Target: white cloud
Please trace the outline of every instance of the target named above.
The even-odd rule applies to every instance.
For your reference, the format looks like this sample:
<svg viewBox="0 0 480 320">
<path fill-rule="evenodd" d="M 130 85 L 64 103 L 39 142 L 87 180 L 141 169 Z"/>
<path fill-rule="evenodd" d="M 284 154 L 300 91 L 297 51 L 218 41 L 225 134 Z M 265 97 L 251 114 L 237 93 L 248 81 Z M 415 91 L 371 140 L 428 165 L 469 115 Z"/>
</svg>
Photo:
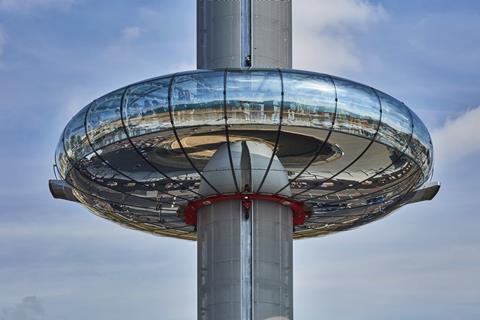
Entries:
<svg viewBox="0 0 480 320">
<path fill-rule="evenodd" d="M 29 296 L 22 299 L 20 303 L 14 307 L 3 310 L 1 320 L 37 320 L 44 319 L 45 313 L 43 306 L 41 302 L 37 297 L 33 296 Z"/>
<path fill-rule="evenodd" d="M 76 0 L 0 0 L 0 11 L 8 11 L 23 12 L 27 12 L 36 7 L 52 5 L 59 6 L 70 6 Z"/>
<path fill-rule="evenodd" d="M 123 39 L 128 40 L 132 40 L 137 38 L 141 36 L 143 32 L 143 31 L 140 27 L 136 26 L 128 26 L 130 27 L 125 27 L 122 31 L 122 35 Z"/>
<path fill-rule="evenodd" d="M 480 106 L 479 106 L 464 113 L 455 119 L 447 121 L 445 125 L 432 133 L 432 137 L 435 149 L 435 157 L 437 164 L 442 165 L 459 161 L 468 156 L 480 153 L 480 136 L 479 132 L 480 116 Z"/>
<path fill-rule="evenodd" d="M 387 13 L 381 5 L 375 5 L 363 0 L 300 0 L 293 3 L 293 51 L 294 67 L 300 69 L 310 69 L 324 72 L 337 73 L 346 70 L 359 70 L 361 63 L 355 52 L 355 45 L 353 39 L 354 33 L 365 32 L 375 24 L 387 18 Z"/>
</svg>

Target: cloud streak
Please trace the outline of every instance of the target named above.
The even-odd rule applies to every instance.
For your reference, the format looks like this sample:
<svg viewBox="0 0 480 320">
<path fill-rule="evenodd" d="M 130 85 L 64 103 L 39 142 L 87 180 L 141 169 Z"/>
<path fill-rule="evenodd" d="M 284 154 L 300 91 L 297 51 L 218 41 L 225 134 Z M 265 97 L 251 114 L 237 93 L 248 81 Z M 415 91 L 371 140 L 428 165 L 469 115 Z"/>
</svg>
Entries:
<svg viewBox="0 0 480 320">
<path fill-rule="evenodd" d="M 466 112 L 454 119 L 447 121 L 443 127 L 433 132 L 432 137 L 436 153 L 435 158 L 439 166 L 456 163 L 458 163 L 466 157 L 480 153 L 480 135 L 478 134 L 479 130 L 480 116 L 480 106 Z"/>
<path fill-rule="evenodd" d="M 137 26 L 127 26 L 129 27 L 125 27 L 122 31 L 122 35 L 123 39 L 129 41 L 129 40 L 133 40 L 141 36 L 143 32 L 142 28 L 141 28 Z"/>
<path fill-rule="evenodd" d="M 2 311 L 2 315 L 0 320 L 38 320 L 45 319 L 45 311 L 43 307 L 42 303 L 37 297 L 33 296 L 30 296 L 23 298 L 21 302 L 17 305 L 11 308 L 7 308 Z"/>
<path fill-rule="evenodd" d="M 380 5 L 374 5 L 362 0 L 340 0 L 336 1 L 322 0 L 304 0 L 293 3 L 293 36 L 294 40 L 293 55 L 295 68 L 317 70 L 330 73 L 337 73 L 347 70 L 358 70 L 361 66 L 360 59 L 355 53 L 354 33 L 364 32 L 379 22 L 384 21 L 388 16 L 384 8 Z"/>
</svg>

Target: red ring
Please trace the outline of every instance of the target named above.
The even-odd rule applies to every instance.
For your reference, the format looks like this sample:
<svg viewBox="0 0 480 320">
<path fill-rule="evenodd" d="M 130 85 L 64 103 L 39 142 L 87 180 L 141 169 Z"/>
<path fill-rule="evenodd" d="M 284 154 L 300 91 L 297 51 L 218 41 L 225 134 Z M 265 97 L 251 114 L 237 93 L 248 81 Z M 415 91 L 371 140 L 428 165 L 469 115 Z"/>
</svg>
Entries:
<svg viewBox="0 0 480 320">
<path fill-rule="evenodd" d="M 276 202 L 282 205 L 290 208 L 293 212 L 293 226 L 303 225 L 306 219 L 309 215 L 309 212 L 303 202 L 295 201 L 285 197 L 277 195 L 254 194 L 246 193 L 235 193 L 237 194 L 223 195 L 216 195 L 191 201 L 183 208 L 183 219 L 186 224 L 197 226 L 197 211 L 201 208 L 221 201 L 232 200 L 242 200 L 246 209 L 250 209 L 252 200 L 263 200 Z"/>
</svg>

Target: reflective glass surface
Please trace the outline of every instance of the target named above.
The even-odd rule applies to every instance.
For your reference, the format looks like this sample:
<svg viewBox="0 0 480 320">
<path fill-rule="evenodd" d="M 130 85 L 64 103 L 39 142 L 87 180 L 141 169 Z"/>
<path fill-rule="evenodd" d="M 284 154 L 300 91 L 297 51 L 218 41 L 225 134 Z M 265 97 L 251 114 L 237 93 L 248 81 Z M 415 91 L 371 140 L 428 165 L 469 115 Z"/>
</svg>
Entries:
<svg viewBox="0 0 480 320">
<path fill-rule="evenodd" d="M 55 164 L 59 173 L 61 177 L 59 178 L 64 178 L 69 169 L 69 162 L 64 149 L 63 135 L 62 135 L 57 145 L 55 155 Z"/>
<path fill-rule="evenodd" d="M 282 85 L 279 72 L 274 69 L 269 71 L 260 71 L 256 72 L 240 71 L 228 72 L 226 81 L 227 117 L 229 125 L 240 124 L 251 124 L 274 125 L 277 129 L 280 122 L 280 114 Z"/>
<path fill-rule="evenodd" d="M 291 178 L 295 180 L 294 187 L 305 185 L 300 181 L 309 180 L 319 172 L 314 169 L 337 157 L 342 152 L 331 143 L 330 136 L 335 119 L 336 101 L 336 92 L 331 76 L 311 73 L 301 73 L 289 71 L 284 71 L 283 76 L 284 99 L 282 135 L 280 140 L 281 152 L 278 156 L 280 160 L 289 172 Z M 295 127 L 294 131 L 301 136 L 302 144 L 296 143 L 298 139 L 293 139 L 291 127 Z M 313 135 L 316 139 L 312 140 Z"/>
<path fill-rule="evenodd" d="M 93 151 L 91 147 L 86 134 L 85 125 L 86 117 L 91 104 L 82 109 L 79 113 L 77 113 L 67 125 L 64 132 L 64 147 L 67 155 L 69 159 L 73 162 L 80 159 Z"/>
<path fill-rule="evenodd" d="M 286 71 L 287 72 L 283 72 L 284 100 L 284 108 L 283 115 L 285 126 L 293 126 L 316 127 L 322 129 L 330 129 L 333 124 L 336 106 L 336 94 L 334 86 L 330 76 L 324 75 Z"/>
<path fill-rule="evenodd" d="M 254 141 L 260 141 L 267 144 L 273 152 L 273 155 L 278 154 L 280 137 L 279 132 L 280 124 L 282 120 L 281 114 L 282 106 L 282 82 L 280 74 L 278 70 L 264 70 L 259 72 L 239 71 L 229 71 L 226 75 L 226 112 L 228 136 L 230 142 L 249 140 Z M 271 164 L 270 159 L 259 159 L 251 162 L 256 164 L 252 167 L 252 185 L 262 187 L 266 176 L 270 170 L 276 170 L 270 166 Z M 243 190 L 244 186 L 238 188 Z M 237 153 L 232 156 L 239 156 Z"/>
<path fill-rule="evenodd" d="M 57 147 L 55 161 L 61 176 L 72 186 L 75 196 L 96 214 L 131 228 L 162 235 L 195 240 L 195 227 L 186 225 L 180 217 L 188 201 L 204 197 L 199 191 L 205 165 L 221 145 L 228 142 L 255 141 L 267 145 L 280 160 L 289 179 L 289 185 L 279 187 L 279 192 L 288 186 L 294 199 L 304 201 L 313 213 L 304 225 L 295 227 L 294 238 L 318 236 L 355 227 L 373 221 L 406 204 L 409 192 L 418 188 L 431 177 L 433 168 L 433 148 L 428 130 L 418 116 L 401 102 L 390 96 L 365 85 L 328 75 L 294 70 L 252 70 L 195 71 L 155 78 L 134 84 L 105 95 L 78 112 L 67 125 Z M 252 171 L 260 173 L 253 178 L 258 185 L 271 170 L 284 170 L 271 166 L 271 161 L 265 161 Z M 229 157 L 233 159 L 239 155 L 229 149 Z"/>
<path fill-rule="evenodd" d="M 170 92 L 171 106 L 171 112 L 176 134 L 179 137 L 171 144 L 171 151 L 178 155 L 177 162 L 181 162 L 185 168 L 193 168 L 192 172 L 201 171 L 211 157 L 219 146 L 227 141 L 225 133 L 224 98 L 224 71 L 211 72 L 179 75 L 175 77 L 171 86 Z"/>
<path fill-rule="evenodd" d="M 134 137 L 156 132 L 171 129 L 171 124 L 168 103 L 169 86 L 171 78 L 163 78 L 127 87 L 122 108 L 124 122 L 127 132 L 130 137 Z"/>
<path fill-rule="evenodd" d="M 126 139 L 126 137 L 121 120 L 120 106 L 122 101 L 122 97 L 125 89 L 120 89 L 96 100 L 91 105 L 87 114 L 86 125 L 88 137 L 93 148 L 97 150 L 104 146 L 108 145 L 112 143 Z"/>
<path fill-rule="evenodd" d="M 337 78 L 333 78 L 338 98 L 336 119 L 334 127 L 335 130 L 365 137 L 373 139 L 378 129 L 381 115 L 381 107 L 380 102 L 376 93 L 372 88 L 353 82 L 343 79 Z"/>
<path fill-rule="evenodd" d="M 420 183 L 422 183 L 429 179 L 433 169 L 432 160 L 433 162 L 433 147 L 430 135 L 424 124 L 416 114 L 412 113 L 413 121 L 413 137 L 411 142 L 411 146 L 414 157 L 418 162 L 422 164 L 422 171 L 424 175 L 424 180 Z"/>
<path fill-rule="evenodd" d="M 173 81 L 170 93 L 171 95 L 171 107 L 174 124 L 176 128 L 195 126 L 202 126 L 209 125 L 224 126 L 225 122 L 224 117 L 224 71 L 220 72 L 214 72 L 187 74 L 176 76 Z"/>
<path fill-rule="evenodd" d="M 378 136 L 377 140 L 387 145 L 391 145 L 398 150 L 405 150 L 410 141 L 413 129 L 412 117 L 408 108 L 401 102 L 388 95 L 381 92 L 378 92 L 382 105 L 382 121 L 378 132 Z"/>
</svg>

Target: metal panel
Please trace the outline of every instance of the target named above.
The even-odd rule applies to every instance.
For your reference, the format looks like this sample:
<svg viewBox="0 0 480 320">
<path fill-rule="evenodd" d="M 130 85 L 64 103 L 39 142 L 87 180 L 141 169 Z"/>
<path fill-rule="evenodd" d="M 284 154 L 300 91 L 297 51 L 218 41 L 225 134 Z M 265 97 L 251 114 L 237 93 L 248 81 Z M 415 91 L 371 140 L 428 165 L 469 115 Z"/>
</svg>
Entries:
<svg viewBox="0 0 480 320">
<path fill-rule="evenodd" d="M 68 185 L 68 183 L 63 180 L 49 180 L 49 188 L 51 193 L 53 197 L 57 199 L 61 199 L 75 202 L 79 202 L 73 193 L 73 191 L 72 187 Z"/>
<path fill-rule="evenodd" d="M 204 0 L 197 0 L 197 69 L 242 68 L 246 67 L 263 68 L 292 68 L 292 7 L 291 0 L 268 1 L 262 0 L 224 0 L 220 1 Z"/>
<path fill-rule="evenodd" d="M 253 294 L 254 298 L 253 311 L 253 319 L 283 319 L 281 320 L 293 319 L 293 278 L 292 265 L 293 261 L 292 242 L 292 232 L 293 228 L 292 213 L 290 209 L 277 203 L 262 201 L 255 201 L 252 208 L 253 230 L 252 241 L 253 239 Z"/>
<path fill-rule="evenodd" d="M 410 192 L 408 195 L 410 198 L 408 203 L 410 204 L 419 202 L 432 200 L 440 190 L 440 183 L 438 182 L 433 182 L 428 184 L 424 187 L 420 189 Z"/>
<path fill-rule="evenodd" d="M 240 201 L 233 200 L 216 203 L 199 210 L 198 221 L 198 311 L 199 319 L 206 320 L 229 319 L 234 320 L 293 319 L 292 236 L 292 211 L 278 203 L 263 201 L 254 201 L 249 216 L 245 215 Z"/>
<path fill-rule="evenodd" d="M 198 263 L 198 319 L 207 320 L 240 319 L 241 288 L 240 255 L 240 234 L 241 206 L 240 201 L 225 201 L 203 208 L 199 212 L 198 227 L 198 251 L 197 255 Z"/>
<path fill-rule="evenodd" d="M 280 0 L 274 1 L 256 0 L 252 0 L 252 66 L 258 68 L 292 68 L 292 4 L 291 0 Z"/>
<path fill-rule="evenodd" d="M 240 67 L 241 55 L 241 0 L 235 0 L 215 1 L 207 0 L 197 0 L 197 69 L 216 69 L 230 67 Z"/>
</svg>

